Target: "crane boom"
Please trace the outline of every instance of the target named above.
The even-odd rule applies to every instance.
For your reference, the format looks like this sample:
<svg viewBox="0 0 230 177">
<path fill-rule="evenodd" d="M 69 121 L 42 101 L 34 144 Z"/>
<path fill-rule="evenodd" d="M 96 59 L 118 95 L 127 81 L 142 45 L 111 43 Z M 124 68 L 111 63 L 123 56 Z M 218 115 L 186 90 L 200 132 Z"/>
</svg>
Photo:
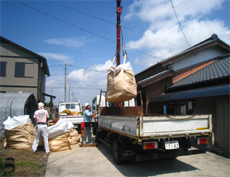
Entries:
<svg viewBox="0 0 230 177">
<path fill-rule="evenodd" d="M 120 6 L 121 0 L 116 0 L 117 4 L 117 11 L 116 9 L 117 17 L 117 26 L 116 24 L 117 30 L 117 41 L 116 46 L 117 44 L 116 49 L 116 60 L 117 66 L 120 65 L 120 38 L 121 34 L 120 36 L 121 26 L 121 18 L 120 18 L 122 11 L 122 6 Z"/>
</svg>

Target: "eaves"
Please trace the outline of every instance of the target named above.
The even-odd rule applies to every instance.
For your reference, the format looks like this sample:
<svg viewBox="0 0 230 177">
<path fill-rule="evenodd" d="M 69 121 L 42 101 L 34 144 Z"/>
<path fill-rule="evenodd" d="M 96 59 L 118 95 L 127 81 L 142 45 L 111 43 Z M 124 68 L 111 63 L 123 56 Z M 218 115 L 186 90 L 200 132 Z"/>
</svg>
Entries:
<svg viewBox="0 0 230 177">
<path fill-rule="evenodd" d="M 165 70 L 161 72 L 151 76 L 142 80 L 138 82 L 137 81 L 137 85 L 141 85 L 142 87 L 146 87 L 158 81 L 168 77 L 174 75 L 173 71 L 168 69 L 166 70 Z"/>
</svg>

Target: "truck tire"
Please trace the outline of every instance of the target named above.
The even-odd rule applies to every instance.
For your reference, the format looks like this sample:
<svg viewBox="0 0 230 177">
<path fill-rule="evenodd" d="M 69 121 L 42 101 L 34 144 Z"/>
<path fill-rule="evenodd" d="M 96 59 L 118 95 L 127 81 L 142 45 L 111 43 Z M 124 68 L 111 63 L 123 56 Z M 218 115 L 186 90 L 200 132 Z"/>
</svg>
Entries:
<svg viewBox="0 0 230 177">
<path fill-rule="evenodd" d="M 80 135 L 81 133 L 81 125 L 78 125 L 78 126 L 77 130 Z"/>
<path fill-rule="evenodd" d="M 121 164 L 122 163 L 121 156 L 121 146 L 118 140 L 119 139 L 114 139 L 112 146 L 113 154 L 113 158 L 115 163 L 117 164 Z"/>
<path fill-rule="evenodd" d="M 100 135 L 102 133 L 97 131 L 95 137 L 97 143 L 100 143 L 99 138 L 101 138 Z"/>
</svg>

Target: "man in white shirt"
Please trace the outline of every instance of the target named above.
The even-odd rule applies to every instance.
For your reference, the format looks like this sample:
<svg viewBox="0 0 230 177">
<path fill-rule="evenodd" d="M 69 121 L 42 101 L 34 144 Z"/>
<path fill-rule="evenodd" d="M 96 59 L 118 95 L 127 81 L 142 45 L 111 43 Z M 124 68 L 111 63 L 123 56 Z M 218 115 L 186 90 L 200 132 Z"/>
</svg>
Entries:
<svg viewBox="0 0 230 177">
<path fill-rule="evenodd" d="M 48 111 L 44 110 L 44 104 L 41 102 L 38 104 L 39 110 L 35 111 L 34 116 L 35 122 L 37 123 L 36 128 L 34 143 L 33 142 L 32 148 L 33 152 L 36 152 L 39 144 L 40 135 L 42 135 L 44 143 L 45 151 L 47 154 L 51 152 L 50 151 L 48 141 L 48 129 L 47 124 L 49 117 Z"/>
</svg>

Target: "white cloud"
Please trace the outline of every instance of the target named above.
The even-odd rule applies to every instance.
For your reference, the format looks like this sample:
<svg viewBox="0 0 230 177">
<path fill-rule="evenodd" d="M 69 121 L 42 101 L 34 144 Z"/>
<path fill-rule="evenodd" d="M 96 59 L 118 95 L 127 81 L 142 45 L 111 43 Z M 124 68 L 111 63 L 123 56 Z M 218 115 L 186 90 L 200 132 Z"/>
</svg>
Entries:
<svg viewBox="0 0 230 177">
<path fill-rule="evenodd" d="M 160 21 L 172 21 L 172 20 L 176 22 L 176 18 L 170 1 L 168 0 L 138 0 L 140 1 L 135 0 L 133 4 L 129 6 L 129 12 L 123 17 L 127 20 L 131 20 L 132 18 L 136 18 L 136 17 L 144 21 L 151 23 L 161 22 L 161 23 L 158 24 L 161 26 L 165 26 L 165 24 Z M 195 0 L 191 1 L 187 0 L 172 0 L 173 4 L 174 7 L 177 13 L 178 18 L 182 22 L 191 18 L 193 19 L 196 18 L 200 19 L 203 15 L 208 14 L 215 10 L 217 10 L 221 8 L 221 4 L 226 0 Z"/>
<path fill-rule="evenodd" d="M 78 69 L 70 71 L 66 78 L 66 101 L 80 101 L 82 105 L 87 102 L 91 104 L 92 100 L 95 96 L 100 94 L 100 92 L 101 88 L 104 92 L 106 90 L 107 82 L 107 70 L 112 63 L 112 61 L 108 59 L 105 63 L 101 64 L 94 65 L 86 69 Z M 58 71 L 60 72 L 56 75 L 52 75 L 52 79 L 51 77 L 47 77 L 46 80 L 46 93 L 51 94 L 56 96 L 56 99 L 54 100 L 54 104 L 57 104 L 57 101 L 62 100 L 64 100 L 64 69 L 61 73 L 59 69 Z M 49 102 L 48 98 L 45 102 Z M 71 67 L 69 67 L 69 69 L 74 69 Z M 54 69 L 56 68 L 51 68 Z"/>
<path fill-rule="evenodd" d="M 100 94 L 100 89 L 106 90 L 107 78 L 107 70 L 112 63 L 112 60 L 108 60 L 103 64 L 94 65 L 86 69 L 80 69 L 71 71 L 67 76 L 66 83 L 66 100 L 67 102 L 70 96 L 70 101 L 72 101 L 72 97 L 74 94 L 74 96 L 77 100 L 81 100 L 81 104 L 84 104 L 86 102 L 91 103 L 93 97 Z M 47 93 L 50 94 L 52 90 L 52 94 L 57 96 L 57 97 L 54 102 L 56 105 L 56 101 L 60 100 L 64 100 L 64 74 L 62 75 L 52 76 L 52 79 L 48 77 L 46 83 Z M 70 85 L 70 90 L 69 88 Z"/>
<path fill-rule="evenodd" d="M 214 33 L 216 33 L 220 39 L 224 40 L 226 43 L 230 43 L 230 38 L 227 39 L 230 33 L 229 27 L 225 24 L 223 20 L 219 19 L 209 19 L 207 15 L 212 13 L 212 12 L 222 8 L 222 4 L 224 0 L 195 0 L 191 1 L 187 0 L 172 0 L 175 9 L 186 37 L 189 42 L 190 46 L 187 43 L 185 39 L 179 26 L 170 1 L 168 0 L 140 0 L 142 1 L 136 0 L 129 6 L 129 12 L 125 15 L 124 19 L 129 21 L 134 20 L 139 20 L 148 23 L 149 25 L 148 29 L 145 30 L 142 37 L 137 40 L 132 40 L 127 42 L 126 46 L 138 50 L 144 51 L 149 54 L 156 57 L 156 58 L 143 55 L 141 59 L 136 59 L 134 64 L 138 64 L 148 66 L 156 63 L 162 59 L 169 57 L 206 39 Z M 205 16 L 205 19 L 201 18 Z"/>
<path fill-rule="evenodd" d="M 53 38 L 45 40 L 45 42 L 51 44 L 64 46 L 76 48 L 83 47 L 87 44 L 86 43 L 90 42 L 88 39 L 87 41 L 85 37 L 72 37 L 70 38 Z"/>
<path fill-rule="evenodd" d="M 66 63 L 71 64 L 75 61 L 71 60 L 73 57 L 72 56 L 62 55 L 64 54 L 52 53 L 38 53 L 43 56 L 47 59 L 53 59 L 61 61 L 64 61 Z"/>
<path fill-rule="evenodd" d="M 137 66 L 139 62 L 139 59 L 137 57 L 134 61 L 134 62 Z"/>
<path fill-rule="evenodd" d="M 104 64 L 100 64 L 89 67 L 91 68 L 75 70 L 69 73 L 67 77 L 70 81 L 79 82 L 85 85 L 95 84 L 98 85 L 102 85 L 99 83 L 105 83 L 107 74 L 107 70 L 112 63 L 112 61 L 111 60 L 107 60 Z"/>
</svg>

